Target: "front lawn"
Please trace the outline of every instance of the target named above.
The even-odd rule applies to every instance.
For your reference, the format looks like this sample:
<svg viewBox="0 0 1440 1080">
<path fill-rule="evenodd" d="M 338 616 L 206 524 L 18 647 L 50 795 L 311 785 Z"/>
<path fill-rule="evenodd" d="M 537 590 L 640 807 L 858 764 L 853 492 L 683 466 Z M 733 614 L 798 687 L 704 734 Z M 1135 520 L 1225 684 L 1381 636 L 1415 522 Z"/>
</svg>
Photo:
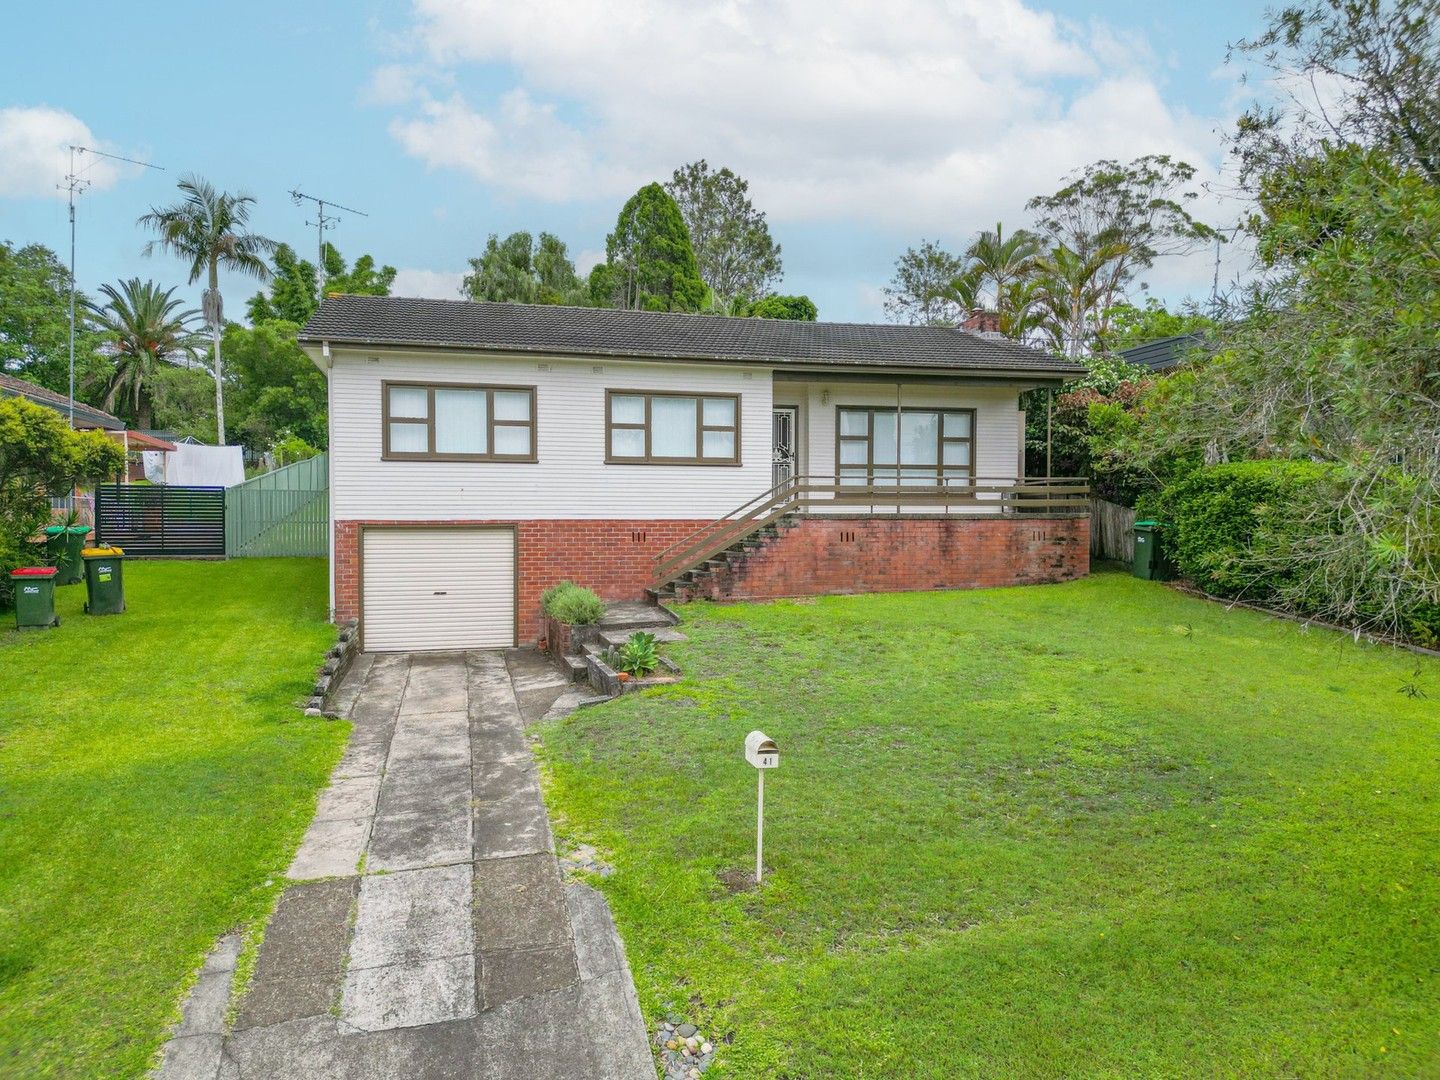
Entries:
<svg viewBox="0 0 1440 1080">
<path fill-rule="evenodd" d="M 1412 1077 L 1440 1075 L 1440 662 L 1188 598 L 1158 585 L 1107 572 L 1063 586 L 683 608 L 689 641 L 671 651 L 689 675 L 682 683 L 575 713 L 543 729 L 551 808 L 563 816 L 562 838 L 595 841 L 617 868 L 602 884 L 618 917 L 648 1020 L 683 1016 L 714 1037 L 734 1035 L 709 1077 Z M 742 759 L 743 735 L 758 726 L 778 741 L 783 758 L 766 783 L 768 881 L 761 892 L 730 892 L 721 876 L 753 866 L 755 773 Z"/>
<path fill-rule="evenodd" d="M 110 618 L 82 615 L 83 585 L 57 590 L 61 627 L 47 632 L 0 632 L 0 1074 L 11 1076 L 134 1076 L 143 1074 L 172 1017 L 188 979 L 218 935 L 265 912 L 348 732 L 345 724 L 305 718 L 296 708 L 335 632 L 325 621 L 325 570 L 322 560 L 275 560 L 219 562 L 129 562 L 126 567 L 127 614 Z"/>
</svg>

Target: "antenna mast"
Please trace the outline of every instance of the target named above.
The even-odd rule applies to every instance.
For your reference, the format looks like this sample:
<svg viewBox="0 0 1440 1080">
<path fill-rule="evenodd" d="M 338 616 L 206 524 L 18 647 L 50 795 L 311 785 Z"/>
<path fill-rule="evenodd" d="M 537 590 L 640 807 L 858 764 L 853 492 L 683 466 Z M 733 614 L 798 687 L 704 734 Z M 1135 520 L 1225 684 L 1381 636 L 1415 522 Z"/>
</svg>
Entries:
<svg viewBox="0 0 1440 1080">
<path fill-rule="evenodd" d="M 327 200 L 304 193 L 297 189 L 292 189 L 290 195 L 294 203 L 298 206 L 304 201 L 314 202 L 317 207 L 317 218 L 314 222 L 307 221 L 306 225 L 314 225 L 317 229 L 317 304 L 322 300 L 326 278 L 324 254 L 324 232 L 335 227 L 340 219 L 336 214 L 327 214 L 327 207 L 333 210 L 342 211 L 364 217 L 369 217 L 367 213 Z"/>
<path fill-rule="evenodd" d="M 70 166 L 62 184 L 57 185 L 57 189 L 67 191 L 70 235 L 69 342 L 69 379 L 68 414 L 70 426 L 74 429 L 75 385 L 76 245 L 76 198 L 87 190 L 92 182 L 76 171 L 76 156 L 88 153 L 98 157 L 131 164 L 158 171 L 164 171 L 163 167 L 77 145 L 69 145 Z"/>
</svg>

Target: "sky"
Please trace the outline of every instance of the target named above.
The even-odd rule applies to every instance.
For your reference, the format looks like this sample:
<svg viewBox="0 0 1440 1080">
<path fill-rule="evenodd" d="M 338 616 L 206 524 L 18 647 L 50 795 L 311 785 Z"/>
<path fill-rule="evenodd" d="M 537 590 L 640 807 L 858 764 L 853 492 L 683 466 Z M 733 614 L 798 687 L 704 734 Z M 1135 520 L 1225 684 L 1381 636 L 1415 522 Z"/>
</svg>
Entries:
<svg viewBox="0 0 1440 1080">
<path fill-rule="evenodd" d="M 1025 200 L 1059 188 L 1066 174 L 1096 159 L 1168 153 L 1197 166 L 1198 216 L 1219 227 L 1234 222 L 1239 208 L 1221 197 L 1225 133 L 1250 95 L 1226 60 L 1227 43 L 1259 31 L 1264 5 L 1217 0 L 1203 4 L 1100 0 L 890 0 L 886 4 L 817 0 L 635 0 L 608 4 L 568 0 L 254 1 L 200 6 L 154 0 L 135 7 L 81 0 L 64 5 L 17 4 L 3 19 L 6 61 L 0 68 L 0 240 L 43 243 L 68 258 L 69 228 L 64 183 L 73 144 L 158 164 L 160 172 L 79 154 L 75 171 L 89 184 L 77 200 L 77 279 L 84 290 L 135 275 L 178 287 L 197 307 L 201 285 L 187 285 L 184 265 L 163 254 L 145 258 L 138 216 L 173 199 L 175 181 L 188 172 L 258 198 L 252 228 L 308 254 L 315 250 L 314 206 L 291 201 L 294 189 L 352 208 L 327 235 L 349 259 L 366 252 L 399 269 L 395 293 L 455 298 L 468 261 L 493 233 L 549 230 L 566 241 L 582 273 L 599 260 L 621 204 L 639 187 L 699 157 L 744 176 L 783 253 L 782 292 L 809 294 L 826 320 L 882 322 L 883 291 L 899 253 L 926 238 L 958 251 L 982 228 L 1026 225 Z M 1163 259 L 1145 277 L 1151 294 L 1172 305 L 1210 296 L 1214 251 Z M 223 278 L 227 317 L 241 318 L 254 281 Z M 1237 256 L 1227 247 L 1225 277 Z"/>
</svg>

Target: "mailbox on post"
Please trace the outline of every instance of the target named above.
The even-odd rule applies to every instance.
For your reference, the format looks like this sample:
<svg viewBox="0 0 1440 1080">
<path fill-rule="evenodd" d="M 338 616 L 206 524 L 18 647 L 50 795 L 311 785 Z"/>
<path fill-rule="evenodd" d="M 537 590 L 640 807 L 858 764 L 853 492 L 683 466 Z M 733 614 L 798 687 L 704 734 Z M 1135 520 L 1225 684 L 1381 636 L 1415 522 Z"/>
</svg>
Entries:
<svg viewBox="0 0 1440 1080">
<path fill-rule="evenodd" d="M 756 729 L 747 735 L 745 743 L 745 759 L 757 769 L 757 820 L 756 879 L 757 888 L 761 883 L 763 875 L 764 776 L 764 770 L 778 768 L 779 756 L 777 744 L 762 732 Z"/>
<path fill-rule="evenodd" d="M 746 738 L 745 751 L 747 761 L 758 769 L 774 768 L 778 766 L 778 749 L 774 741 L 760 731 L 756 730 L 751 732 Z"/>
</svg>

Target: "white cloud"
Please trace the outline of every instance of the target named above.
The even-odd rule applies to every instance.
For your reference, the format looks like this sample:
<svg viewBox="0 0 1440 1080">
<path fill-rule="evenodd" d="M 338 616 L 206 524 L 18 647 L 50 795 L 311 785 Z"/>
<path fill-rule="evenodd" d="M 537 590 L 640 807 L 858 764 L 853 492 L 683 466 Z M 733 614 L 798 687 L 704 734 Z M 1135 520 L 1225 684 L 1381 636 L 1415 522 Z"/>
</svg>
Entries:
<svg viewBox="0 0 1440 1080">
<path fill-rule="evenodd" d="M 464 272 L 439 271 L 414 268 L 402 268 L 397 271 L 396 277 L 391 287 L 392 296 L 444 299 L 459 299 Z"/>
<path fill-rule="evenodd" d="M 65 197 L 57 188 L 69 170 L 70 158 L 68 147 L 72 145 L 102 148 L 86 124 L 69 112 L 45 106 L 0 108 L 0 197 Z M 96 189 L 110 188 L 121 178 L 123 166 L 88 153 L 76 157 L 76 172 Z"/>
<path fill-rule="evenodd" d="M 577 273 L 582 279 L 588 276 L 590 272 L 595 266 L 605 262 L 607 257 L 605 251 L 601 249 L 583 249 L 573 257 Z"/>
<path fill-rule="evenodd" d="M 514 4 L 491 0 L 415 0 L 414 49 L 429 65 L 410 62 L 403 82 L 414 101 L 390 127 L 405 150 L 431 166 L 462 169 L 504 194 L 553 201 L 620 197 L 702 155 L 749 178 L 754 199 L 776 222 L 848 220 L 963 236 L 1001 216 L 1014 220 L 1027 196 L 1054 189 L 1063 173 L 1098 158 L 1167 151 L 1205 168 L 1216 156 L 1212 125 L 1166 103 L 1148 73 L 1154 55 L 1134 34 L 1102 25 L 1074 26 L 1016 0 L 901 0 L 888 4 L 796 0 L 780 6 L 735 0 L 657 0 L 621 6 L 574 0 Z M 468 92 L 460 75 L 475 66 L 512 84 L 499 95 Z"/>
</svg>

